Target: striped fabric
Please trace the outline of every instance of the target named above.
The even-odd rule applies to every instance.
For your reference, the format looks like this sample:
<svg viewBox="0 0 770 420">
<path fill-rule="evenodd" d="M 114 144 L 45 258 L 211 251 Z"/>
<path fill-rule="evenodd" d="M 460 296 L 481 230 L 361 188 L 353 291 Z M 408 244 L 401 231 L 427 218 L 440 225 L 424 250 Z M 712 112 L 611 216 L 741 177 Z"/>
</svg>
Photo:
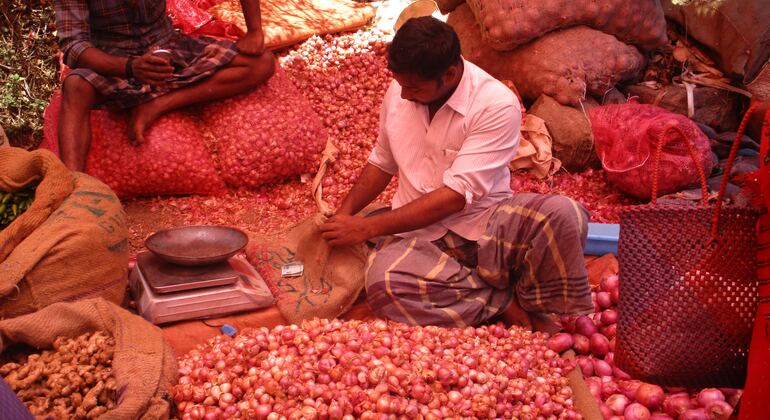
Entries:
<svg viewBox="0 0 770 420">
<path fill-rule="evenodd" d="M 162 0 L 54 0 L 54 6 L 58 41 L 66 64 L 74 68 L 81 53 L 90 47 L 119 49 L 127 54 L 140 55 L 154 45 L 167 42 L 173 35 L 172 23 L 166 12 L 166 1 Z"/>
<path fill-rule="evenodd" d="M 5 381 L 0 376 L 0 420 L 32 420 L 34 418 L 26 407 L 16 395 Z"/>
<path fill-rule="evenodd" d="M 110 108 L 127 109 L 148 101 L 174 90 L 189 85 L 209 76 L 225 65 L 229 64 L 238 53 L 236 46 L 232 41 L 215 39 L 203 36 L 192 37 L 179 33 L 175 33 L 170 40 L 157 46 L 171 51 L 174 74 L 164 88 L 153 88 L 148 85 L 144 85 L 135 80 L 128 80 L 124 78 L 103 76 L 90 69 L 84 68 L 73 69 L 66 77 L 79 76 L 85 79 L 101 94 L 104 99 L 99 105 L 100 108 Z M 102 50 L 110 54 L 120 56 L 128 56 L 127 52 L 119 49 L 102 47 Z"/>
<path fill-rule="evenodd" d="M 490 217 L 485 233 L 478 242 L 468 241 L 451 232 L 436 241 L 391 236 L 379 238 L 368 260 L 366 278 L 367 297 L 372 308 L 381 317 L 416 325 L 436 325 L 448 327 L 461 327 L 478 325 L 503 312 L 515 297 L 523 309 L 531 312 L 580 314 L 594 311 L 583 256 L 583 247 L 587 236 L 588 214 L 579 204 L 563 196 L 520 193 L 501 203 Z"/>
</svg>

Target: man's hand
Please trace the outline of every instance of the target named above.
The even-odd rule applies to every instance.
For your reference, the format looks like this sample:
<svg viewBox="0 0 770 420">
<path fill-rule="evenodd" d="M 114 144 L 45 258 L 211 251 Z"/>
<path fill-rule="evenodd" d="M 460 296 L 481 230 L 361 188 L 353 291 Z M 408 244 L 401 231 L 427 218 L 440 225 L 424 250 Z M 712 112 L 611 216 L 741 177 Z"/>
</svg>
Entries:
<svg viewBox="0 0 770 420">
<path fill-rule="evenodd" d="M 257 31 L 250 31 L 243 37 L 237 41 L 236 45 L 240 52 L 245 55 L 257 56 L 263 54 L 265 50 L 264 41 L 264 36 L 261 30 Z"/>
<path fill-rule="evenodd" d="M 148 52 L 143 55 L 135 58 L 132 63 L 132 70 L 134 78 L 144 84 L 148 84 L 152 86 L 160 86 L 166 83 L 172 77 L 174 69 L 169 60 L 152 54 L 152 52 Z"/>
<path fill-rule="evenodd" d="M 360 244 L 372 237 L 375 236 L 371 230 L 371 223 L 366 221 L 363 217 L 344 215 L 335 215 L 321 226 L 322 236 L 331 246 L 344 246 Z"/>
</svg>

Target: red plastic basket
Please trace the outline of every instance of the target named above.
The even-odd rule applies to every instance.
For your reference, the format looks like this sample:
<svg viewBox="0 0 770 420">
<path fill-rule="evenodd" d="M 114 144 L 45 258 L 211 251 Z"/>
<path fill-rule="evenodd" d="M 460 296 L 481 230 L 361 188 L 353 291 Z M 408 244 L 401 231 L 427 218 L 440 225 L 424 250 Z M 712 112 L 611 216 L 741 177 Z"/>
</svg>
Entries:
<svg viewBox="0 0 770 420">
<path fill-rule="evenodd" d="M 624 208 L 620 214 L 619 260 L 620 282 L 619 316 L 615 360 L 618 367 L 636 379 L 668 386 L 697 387 L 742 387 L 745 383 L 749 342 L 758 302 L 758 283 L 756 269 L 756 235 L 757 209 L 721 205 L 729 177 L 725 175 L 715 205 L 709 205 L 705 176 L 695 156 L 692 142 L 677 127 L 670 127 L 683 137 L 701 175 L 702 203 L 696 206 L 656 204 L 659 160 L 666 130 L 660 135 L 655 157 L 652 200 L 651 204 Z M 739 143 L 750 114 L 750 110 L 741 125 L 726 165 L 725 174 L 730 174 Z"/>
</svg>

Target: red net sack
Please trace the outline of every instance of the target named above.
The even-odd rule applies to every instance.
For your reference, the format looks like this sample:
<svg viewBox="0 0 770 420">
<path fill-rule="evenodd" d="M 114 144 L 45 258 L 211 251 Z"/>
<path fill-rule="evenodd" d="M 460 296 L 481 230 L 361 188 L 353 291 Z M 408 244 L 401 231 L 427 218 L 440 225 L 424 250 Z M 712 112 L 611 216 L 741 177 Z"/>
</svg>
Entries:
<svg viewBox="0 0 770 420">
<path fill-rule="evenodd" d="M 622 192 L 641 199 L 651 199 L 653 173 L 652 166 L 653 154 L 660 134 L 664 129 L 673 126 L 680 130 L 669 130 L 665 136 L 660 165 L 659 194 L 664 195 L 676 192 L 696 184 L 699 178 L 699 174 L 688 153 L 686 145 L 682 136 L 687 136 L 693 145 L 697 159 L 707 176 L 712 171 L 713 165 L 708 138 L 701 132 L 697 125 L 685 116 L 673 113 L 652 105 L 626 104 L 601 106 L 592 109 L 589 114 L 592 126 L 597 152 L 607 173 L 607 179 Z"/>
<path fill-rule="evenodd" d="M 195 194 L 212 194 L 225 191 L 226 186 L 217 172 L 192 115 L 185 112 L 172 112 L 158 119 L 145 134 L 145 143 L 137 147 L 131 145 L 127 136 L 126 116 L 99 110 L 93 110 L 91 114 L 92 140 L 85 172 L 99 179 L 113 189 L 119 197 Z M 44 115 L 44 141 L 41 147 L 51 150 L 58 155 L 57 127 L 61 100 L 61 93 L 56 90 Z"/>
<path fill-rule="evenodd" d="M 700 205 L 661 205 L 655 203 L 656 190 L 651 204 L 627 207 L 620 214 L 619 262 L 620 288 L 619 314 L 615 360 L 618 367 L 636 379 L 661 385 L 693 388 L 716 387 L 742 388 L 746 379 L 747 357 L 753 322 L 759 298 L 758 294 L 756 229 L 758 212 L 754 209 L 722 204 L 729 176 L 723 178 L 717 200 L 713 206 L 709 204 L 705 178 L 701 176 L 701 187 L 704 199 Z M 692 158 L 688 164 L 699 167 L 694 145 L 680 128 L 673 124 L 667 127 L 686 140 L 685 146 Z M 743 120 L 724 172 L 730 174 L 747 119 Z M 656 150 L 653 166 L 657 169 L 659 152 Z M 665 132 L 660 135 L 661 144 L 666 136 Z"/>
<path fill-rule="evenodd" d="M 227 183 L 235 187 L 258 187 L 267 183 L 285 180 L 306 173 L 315 172 L 322 152 L 326 144 L 328 136 L 319 116 L 313 111 L 309 102 L 290 81 L 277 63 L 275 75 L 264 85 L 252 92 L 206 105 L 202 112 L 202 122 L 217 151 L 220 172 Z"/>
</svg>

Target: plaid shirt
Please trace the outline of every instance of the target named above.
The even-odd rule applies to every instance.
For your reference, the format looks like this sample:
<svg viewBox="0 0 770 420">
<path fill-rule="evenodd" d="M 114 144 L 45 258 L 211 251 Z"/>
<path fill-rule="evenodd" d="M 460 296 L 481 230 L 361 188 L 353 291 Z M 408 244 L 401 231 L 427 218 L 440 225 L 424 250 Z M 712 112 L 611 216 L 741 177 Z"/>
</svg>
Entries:
<svg viewBox="0 0 770 420">
<path fill-rule="evenodd" d="M 171 22 L 166 13 L 166 0 L 54 0 L 59 45 L 64 55 L 65 64 L 74 68 L 81 53 L 91 47 L 99 48 L 108 53 L 120 55 L 141 55 L 154 45 L 163 44 L 171 38 L 174 32 Z"/>
</svg>

